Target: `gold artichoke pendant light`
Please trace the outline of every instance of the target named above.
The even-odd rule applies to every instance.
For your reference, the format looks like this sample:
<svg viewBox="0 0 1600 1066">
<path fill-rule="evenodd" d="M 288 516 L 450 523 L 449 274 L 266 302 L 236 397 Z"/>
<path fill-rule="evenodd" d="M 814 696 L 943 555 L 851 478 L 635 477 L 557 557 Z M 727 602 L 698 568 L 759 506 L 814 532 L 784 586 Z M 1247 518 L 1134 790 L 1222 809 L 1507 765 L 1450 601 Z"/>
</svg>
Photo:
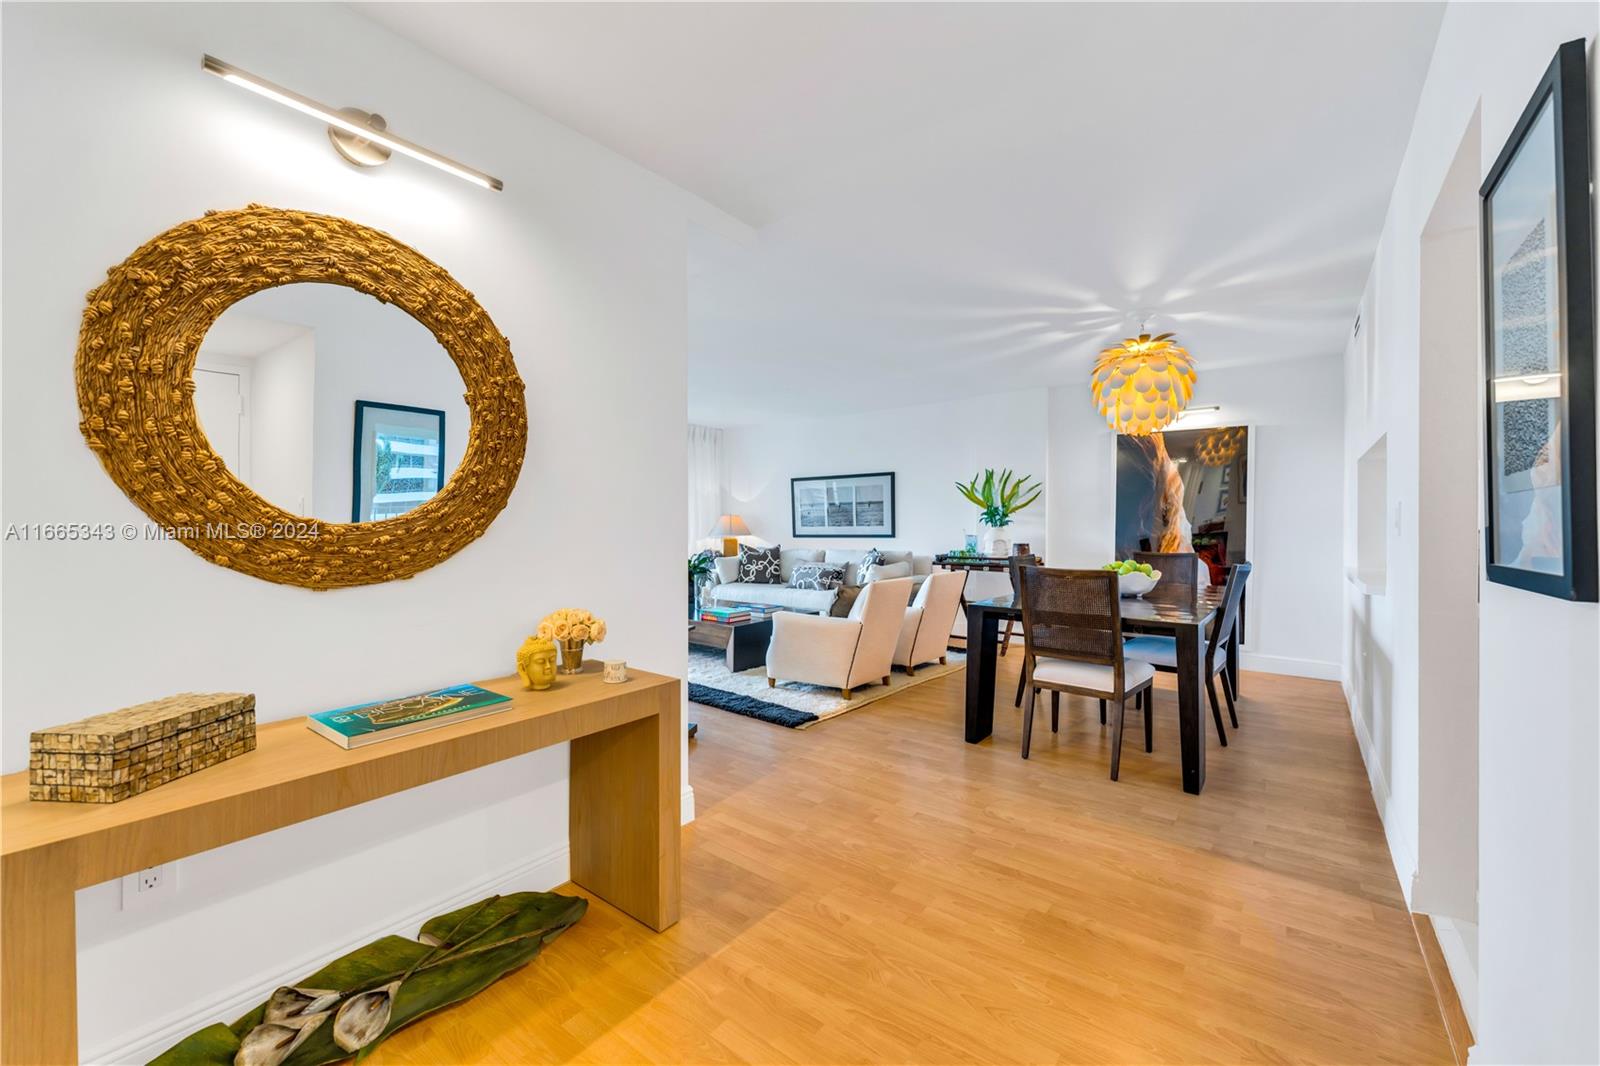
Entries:
<svg viewBox="0 0 1600 1066">
<path fill-rule="evenodd" d="M 1144 436 L 1157 432 L 1175 420 L 1187 405 L 1192 395 L 1196 375 L 1189 353 L 1173 341 L 1173 333 L 1154 335 L 1142 332 L 1137 337 L 1125 339 L 1118 345 L 1102 351 L 1093 373 L 1092 392 L 1095 403 L 1111 428 L 1122 434 Z"/>
</svg>

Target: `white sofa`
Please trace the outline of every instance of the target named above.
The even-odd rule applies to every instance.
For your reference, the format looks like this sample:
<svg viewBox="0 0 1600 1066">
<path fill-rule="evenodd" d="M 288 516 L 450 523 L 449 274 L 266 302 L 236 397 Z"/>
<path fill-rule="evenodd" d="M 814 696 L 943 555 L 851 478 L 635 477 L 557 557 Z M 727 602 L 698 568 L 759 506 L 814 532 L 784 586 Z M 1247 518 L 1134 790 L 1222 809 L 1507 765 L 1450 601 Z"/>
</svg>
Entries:
<svg viewBox="0 0 1600 1066">
<path fill-rule="evenodd" d="M 723 605 L 746 603 L 788 608 L 792 610 L 828 615 L 839 591 L 788 588 L 796 564 L 802 562 L 826 562 L 844 564 L 846 586 L 861 586 L 864 582 L 857 565 L 868 550 L 788 548 L 780 552 L 780 584 L 745 583 L 738 581 L 738 557 L 723 557 L 715 560 L 716 583 L 709 588 L 708 595 L 712 602 Z M 880 549 L 885 565 L 907 563 L 911 564 L 911 590 L 917 589 L 932 571 L 932 557 L 915 555 L 911 552 Z"/>
<path fill-rule="evenodd" d="M 857 598 L 847 618 L 815 617 L 788 611 L 773 616 L 773 634 L 766 661 L 769 687 L 784 680 L 839 688 L 847 700 L 854 689 L 866 683 L 888 683 L 895 651 L 912 586 L 910 577 L 871 581 Z"/>
</svg>

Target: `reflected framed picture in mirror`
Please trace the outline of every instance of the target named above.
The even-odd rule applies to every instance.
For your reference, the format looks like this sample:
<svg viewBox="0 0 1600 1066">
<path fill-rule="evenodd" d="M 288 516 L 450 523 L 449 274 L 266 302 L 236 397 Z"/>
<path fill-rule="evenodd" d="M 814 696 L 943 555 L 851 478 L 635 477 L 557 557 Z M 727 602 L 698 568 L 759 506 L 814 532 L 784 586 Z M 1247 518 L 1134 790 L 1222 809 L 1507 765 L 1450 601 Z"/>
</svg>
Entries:
<svg viewBox="0 0 1600 1066">
<path fill-rule="evenodd" d="M 1595 355 L 1593 226 L 1590 199 L 1590 126 L 1583 40 L 1561 46 L 1480 189 L 1484 299 L 1486 402 L 1486 576 L 1489 581 L 1563 599 L 1593 602 L 1597 594 L 1595 450 Z"/>
<path fill-rule="evenodd" d="M 352 521 L 357 523 L 389 519 L 408 512 L 435 496 L 444 484 L 445 412 L 441 410 L 363 400 L 355 401 L 355 428 L 353 450 Z"/>
</svg>

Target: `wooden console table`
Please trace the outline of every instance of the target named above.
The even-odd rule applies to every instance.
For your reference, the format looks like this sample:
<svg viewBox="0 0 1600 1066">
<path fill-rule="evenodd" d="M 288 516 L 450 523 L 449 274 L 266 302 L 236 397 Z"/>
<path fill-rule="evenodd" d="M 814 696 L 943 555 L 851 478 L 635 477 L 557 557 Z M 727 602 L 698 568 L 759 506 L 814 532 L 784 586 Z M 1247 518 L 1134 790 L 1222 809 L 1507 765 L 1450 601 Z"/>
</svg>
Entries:
<svg viewBox="0 0 1600 1066">
<path fill-rule="evenodd" d="M 516 676 L 477 683 L 513 698 L 506 710 L 471 721 L 347 751 L 311 732 L 300 717 L 260 726 L 257 750 L 117 804 L 99 805 L 28 801 L 26 772 L 0 777 L 0 1052 L 4 1065 L 77 1063 L 75 890 L 570 740 L 571 881 L 658 931 L 679 919 L 680 682 L 672 678 L 634 670 L 623 685 L 603 685 L 595 663 L 587 673 L 559 679 L 550 691 L 524 692 Z"/>
</svg>

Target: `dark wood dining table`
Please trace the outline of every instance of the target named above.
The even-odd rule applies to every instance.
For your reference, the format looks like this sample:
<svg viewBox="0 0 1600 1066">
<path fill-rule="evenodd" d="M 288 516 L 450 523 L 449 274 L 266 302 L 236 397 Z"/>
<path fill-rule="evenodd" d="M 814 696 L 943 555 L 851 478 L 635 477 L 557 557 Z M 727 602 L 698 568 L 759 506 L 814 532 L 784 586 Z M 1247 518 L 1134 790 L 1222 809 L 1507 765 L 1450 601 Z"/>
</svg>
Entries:
<svg viewBox="0 0 1600 1066">
<path fill-rule="evenodd" d="M 1125 597 L 1120 604 L 1122 624 L 1130 630 L 1171 634 L 1175 639 L 1183 790 L 1192 794 L 1201 793 L 1205 782 L 1205 681 L 1202 662 L 1206 630 L 1222 605 L 1222 588 L 1212 587 L 1193 594 L 1158 599 Z M 1021 620 L 1021 609 L 1011 594 L 967 603 L 967 633 L 977 641 L 968 640 L 967 687 L 965 706 L 965 740 L 977 744 L 992 735 L 999 625 L 1003 619 Z M 1238 678 L 1237 638 L 1229 641 L 1227 665 L 1231 680 Z"/>
</svg>

